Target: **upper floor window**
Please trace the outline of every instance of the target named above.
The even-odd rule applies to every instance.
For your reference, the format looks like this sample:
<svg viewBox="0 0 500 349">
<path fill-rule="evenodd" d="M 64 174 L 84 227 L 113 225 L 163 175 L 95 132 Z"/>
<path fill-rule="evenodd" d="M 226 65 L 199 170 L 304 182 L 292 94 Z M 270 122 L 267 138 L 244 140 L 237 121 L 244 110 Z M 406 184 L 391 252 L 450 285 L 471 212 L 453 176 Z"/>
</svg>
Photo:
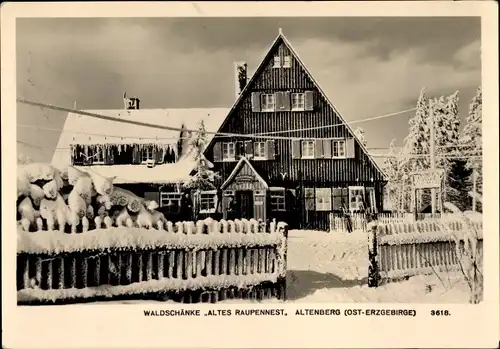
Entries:
<svg viewBox="0 0 500 349">
<path fill-rule="evenodd" d="M 222 144 L 222 160 L 234 160 L 235 158 L 235 143 L 233 142 L 225 142 L 223 143 Z"/>
<path fill-rule="evenodd" d="M 103 164 L 105 163 L 104 158 L 104 150 L 102 147 L 98 146 L 93 146 L 95 147 L 90 147 L 88 148 L 88 152 L 85 154 L 91 162 L 91 163 L 95 165 L 98 164 Z"/>
<path fill-rule="evenodd" d="M 279 55 L 275 55 L 277 56 L 274 56 L 273 68 L 280 68 L 281 66 L 281 57 Z"/>
<path fill-rule="evenodd" d="M 259 159 L 265 159 L 266 157 L 266 149 L 265 147 L 266 143 L 264 142 L 255 142 L 254 145 L 254 158 L 258 160 Z"/>
<path fill-rule="evenodd" d="M 312 140 L 303 140 L 302 143 L 302 158 L 314 158 L 315 154 L 315 142 Z"/>
<path fill-rule="evenodd" d="M 142 162 L 144 163 L 148 161 L 148 160 L 152 160 L 154 159 L 154 155 L 153 148 L 151 147 L 144 147 L 142 150 Z"/>
<path fill-rule="evenodd" d="M 304 110 L 305 108 L 305 94 L 303 93 L 292 93 L 291 96 L 291 109 L 294 110 Z"/>
<path fill-rule="evenodd" d="M 344 158 L 346 155 L 346 144 L 345 140 L 333 140 L 332 143 L 332 157 L 335 158 Z"/>
<path fill-rule="evenodd" d="M 290 68 L 291 66 L 291 56 L 289 55 L 285 55 L 283 58 L 283 68 Z"/>
<path fill-rule="evenodd" d="M 262 101 L 261 111 L 274 111 L 275 109 L 275 95 L 273 94 L 265 94 L 261 95 Z"/>
</svg>

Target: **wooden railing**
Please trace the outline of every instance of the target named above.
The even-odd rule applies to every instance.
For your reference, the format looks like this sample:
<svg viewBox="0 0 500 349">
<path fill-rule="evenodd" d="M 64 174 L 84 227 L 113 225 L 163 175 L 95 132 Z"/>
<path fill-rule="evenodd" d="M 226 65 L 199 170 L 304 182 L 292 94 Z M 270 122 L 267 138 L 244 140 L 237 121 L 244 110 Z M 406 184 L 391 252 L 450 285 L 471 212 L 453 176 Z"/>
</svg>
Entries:
<svg viewBox="0 0 500 349">
<path fill-rule="evenodd" d="M 376 286 L 381 278 L 391 279 L 422 274 L 428 274 L 455 270 L 463 268 L 464 257 L 469 257 L 471 244 L 475 245 L 473 254 L 477 254 L 475 262 L 482 266 L 483 237 L 481 221 L 473 221 L 467 224 L 459 220 L 440 220 L 436 219 L 410 223 L 388 224 L 380 224 L 373 222 L 368 235 L 369 247 L 368 255 L 369 261 L 369 284 L 371 279 L 372 286 Z"/>
<path fill-rule="evenodd" d="M 18 300 L 20 304 L 60 303 L 115 299 L 151 299 L 172 300 L 180 302 L 215 302 L 229 298 L 248 299 L 261 299 L 274 297 L 284 300 L 286 296 L 286 283 L 287 225 L 283 223 L 263 225 L 253 221 L 215 221 L 209 220 L 168 225 L 170 229 L 165 230 L 130 228 L 95 229 L 79 234 L 67 234 L 57 231 L 30 232 L 20 231 L 17 261 L 17 278 Z"/>
</svg>

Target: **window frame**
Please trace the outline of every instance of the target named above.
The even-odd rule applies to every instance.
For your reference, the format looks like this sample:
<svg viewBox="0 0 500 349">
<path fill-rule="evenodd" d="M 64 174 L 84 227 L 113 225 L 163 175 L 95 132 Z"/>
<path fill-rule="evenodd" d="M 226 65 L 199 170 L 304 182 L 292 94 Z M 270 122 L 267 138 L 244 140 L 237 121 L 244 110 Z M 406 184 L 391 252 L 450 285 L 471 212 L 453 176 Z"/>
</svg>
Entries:
<svg viewBox="0 0 500 349">
<path fill-rule="evenodd" d="M 270 207 L 271 211 L 276 212 L 281 212 L 286 211 L 286 192 L 285 188 L 273 188 L 271 189 L 270 190 Z"/>
<path fill-rule="evenodd" d="M 160 208 L 167 211 L 167 212 L 173 214 L 171 213 L 176 214 L 181 212 L 181 208 L 182 194 L 181 192 L 160 192 L 160 197 L 159 199 L 160 203 Z M 169 202 L 173 201 L 177 201 L 177 211 L 173 211 L 169 209 L 170 205 L 163 202 L 167 200 Z M 168 197 L 168 196 L 172 196 L 173 197 Z M 164 197 L 167 196 L 166 198 Z"/>
<path fill-rule="evenodd" d="M 292 93 L 290 102 L 291 104 L 291 111 L 305 111 L 305 93 L 301 92 L 297 92 L 299 93 Z M 294 106 L 294 96 L 301 96 L 302 100 L 302 106 Z"/>
<path fill-rule="evenodd" d="M 211 190 L 207 191 L 201 191 L 199 194 L 199 213 L 215 213 L 217 209 L 217 191 L 215 190 Z M 203 208 L 203 201 L 206 201 L 204 200 L 208 201 L 208 205 L 206 209 Z M 213 204 L 213 207 L 210 207 L 211 204 Z"/>
<path fill-rule="evenodd" d="M 143 148 L 141 151 L 141 163 L 143 164 L 147 164 L 148 161 L 152 161 L 155 159 L 153 147 L 143 147 Z M 144 159 L 144 154 L 146 151 L 146 159 Z M 151 155 L 151 157 L 148 156 Z"/>
<path fill-rule="evenodd" d="M 259 142 L 254 142 L 253 147 L 253 159 L 256 160 L 265 160 L 266 158 L 266 142 L 264 141 L 257 141 Z M 261 150 L 262 152 L 262 154 L 257 154 L 257 149 Z"/>
<path fill-rule="evenodd" d="M 315 142 L 316 141 L 307 139 L 305 140 L 301 140 L 301 158 L 304 159 L 314 159 L 315 157 Z M 312 144 L 312 148 L 311 148 L 308 146 L 305 148 L 309 151 L 308 152 L 312 149 L 312 154 L 309 154 L 305 155 L 305 150 L 304 152 L 305 147 L 303 146 L 306 144 Z"/>
<path fill-rule="evenodd" d="M 357 202 L 353 201 L 353 197 L 355 200 L 355 198 L 352 192 L 361 190 L 362 191 L 362 195 L 361 196 L 364 202 L 365 200 L 365 192 L 366 194 L 365 187 L 363 186 L 350 186 L 348 187 L 349 191 L 349 202 L 348 207 L 350 211 L 358 211 L 358 207 L 353 207 L 353 204 L 357 204 L 355 203 Z"/>
<path fill-rule="evenodd" d="M 92 155 L 92 164 L 95 165 L 105 164 L 105 162 L 104 153 L 102 149 L 100 149 L 101 147 L 97 148 L 92 149 L 93 154 Z M 100 159 L 99 157 L 100 154 Z"/>
<path fill-rule="evenodd" d="M 273 68 L 281 68 L 282 66 L 282 60 L 280 55 L 278 54 L 274 56 L 273 61 Z"/>
<path fill-rule="evenodd" d="M 331 154 L 332 154 L 332 158 L 337 159 L 344 159 L 347 157 L 346 146 L 346 140 L 344 139 L 333 139 L 332 142 L 332 146 L 331 144 L 332 149 Z M 340 155 L 340 148 L 342 148 L 344 154 Z M 340 147 L 340 145 L 341 144 L 344 146 Z"/>
<path fill-rule="evenodd" d="M 285 68 L 291 68 L 292 64 L 292 59 L 291 55 L 285 55 L 283 56 L 283 60 L 282 67 Z"/>
<path fill-rule="evenodd" d="M 261 107 L 261 111 L 264 112 L 274 112 L 276 109 L 276 98 L 274 94 L 272 93 L 262 93 L 260 97 Z M 270 97 L 271 97 L 272 101 L 272 108 L 267 105 L 267 98 Z"/>
<path fill-rule="evenodd" d="M 221 148 L 222 156 L 222 161 L 235 161 L 236 159 L 236 143 L 234 142 L 222 142 Z M 225 149 L 227 145 L 227 152 L 228 156 L 226 158 L 226 151 Z M 231 154 L 231 147 L 232 149 L 232 157 L 230 156 Z"/>
<path fill-rule="evenodd" d="M 316 188 L 315 191 L 315 211 L 332 211 L 332 192 L 331 188 L 327 187 L 329 188 Z"/>
</svg>

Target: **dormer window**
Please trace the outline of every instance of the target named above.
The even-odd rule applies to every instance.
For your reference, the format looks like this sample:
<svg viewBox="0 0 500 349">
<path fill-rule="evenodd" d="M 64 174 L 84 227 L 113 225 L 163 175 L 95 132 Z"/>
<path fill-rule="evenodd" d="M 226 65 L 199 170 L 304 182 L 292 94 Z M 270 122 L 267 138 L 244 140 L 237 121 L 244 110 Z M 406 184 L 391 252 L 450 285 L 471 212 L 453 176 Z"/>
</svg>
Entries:
<svg viewBox="0 0 500 349">
<path fill-rule="evenodd" d="M 291 56 L 289 55 L 285 55 L 283 58 L 283 68 L 291 68 Z"/>
<path fill-rule="evenodd" d="M 273 68 L 280 68 L 281 66 L 281 59 L 280 55 L 275 55 L 274 57 L 274 61 Z"/>
<path fill-rule="evenodd" d="M 261 110 L 264 111 L 275 111 L 275 95 L 273 94 L 262 94 L 261 97 Z"/>
</svg>

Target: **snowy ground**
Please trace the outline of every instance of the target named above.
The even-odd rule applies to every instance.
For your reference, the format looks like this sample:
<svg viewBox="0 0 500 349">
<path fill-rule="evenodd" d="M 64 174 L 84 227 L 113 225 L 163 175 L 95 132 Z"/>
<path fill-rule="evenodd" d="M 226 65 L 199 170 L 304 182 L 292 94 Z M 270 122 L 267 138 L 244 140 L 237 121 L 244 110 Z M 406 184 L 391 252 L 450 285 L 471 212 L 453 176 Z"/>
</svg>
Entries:
<svg viewBox="0 0 500 349">
<path fill-rule="evenodd" d="M 459 273 L 449 273 L 437 275 L 416 276 L 403 281 L 384 284 L 377 288 L 369 288 L 366 283 L 368 271 L 367 260 L 368 249 L 366 233 L 361 232 L 345 233 L 328 233 L 316 231 L 297 231 L 289 232 L 288 274 L 287 281 L 288 298 L 293 302 L 386 302 L 395 303 L 399 302 L 430 303 L 467 303 L 469 298 L 467 285 L 462 279 Z"/>
</svg>

